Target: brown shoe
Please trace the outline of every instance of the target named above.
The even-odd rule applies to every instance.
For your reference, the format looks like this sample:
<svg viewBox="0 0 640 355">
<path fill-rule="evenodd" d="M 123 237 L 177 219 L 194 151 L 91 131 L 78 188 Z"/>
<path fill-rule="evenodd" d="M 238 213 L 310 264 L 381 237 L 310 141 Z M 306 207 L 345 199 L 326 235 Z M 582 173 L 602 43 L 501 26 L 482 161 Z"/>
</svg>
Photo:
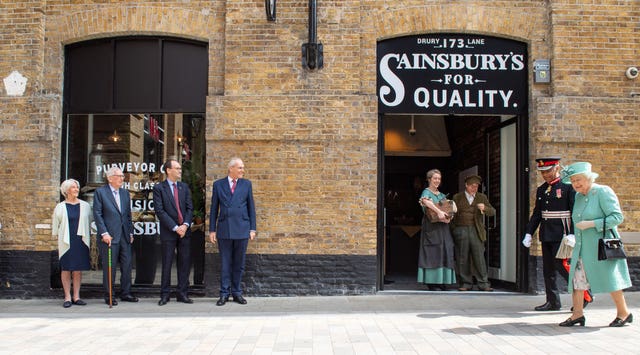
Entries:
<svg viewBox="0 0 640 355">
<path fill-rule="evenodd" d="M 458 290 L 464 292 L 464 291 L 468 291 L 469 289 L 465 287 L 462 287 L 458 288 Z"/>
<path fill-rule="evenodd" d="M 485 287 L 487 288 L 482 288 L 479 290 L 487 292 L 492 292 L 494 289 L 490 287 Z"/>
</svg>

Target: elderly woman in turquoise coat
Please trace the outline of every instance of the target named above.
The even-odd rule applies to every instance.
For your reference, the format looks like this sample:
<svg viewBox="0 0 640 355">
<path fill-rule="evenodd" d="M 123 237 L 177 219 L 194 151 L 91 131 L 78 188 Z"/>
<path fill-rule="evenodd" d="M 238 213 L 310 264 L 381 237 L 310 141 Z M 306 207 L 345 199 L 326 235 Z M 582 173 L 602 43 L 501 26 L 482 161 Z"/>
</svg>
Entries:
<svg viewBox="0 0 640 355">
<path fill-rule="evenodd" d="M 595 183 L 598 174 L 591 171 L 591 164 L 587 162 L 577 162 L 570 165 L 563 170 L 563 182 L 571 182 L 576 193 L 572 216 L 575 227 L 575 243 L 572 255 L 568 287 L 572 294 L 573 310 L 571 317 L 558 325 L 563 326 L 572 326 L 577 324 L 584 326 L 586 321 L 583 312 L 583 292 L 590 288 L 593 293 L 610 293 L 617 310 L 616 318 L 608 325 L 611 327 L 620 327 L 633 321 L 633 317 L 628 308 L 622 290 L 632 286 L 626 259 L 616 259 L 598 260 L 598 241 L 603 238 L 603 226 L 606 230 L 606 238 L 618 237 L 617 227 L 623 220 L 623 216 L 617 196 L 610 187 Z"/>
</svg>

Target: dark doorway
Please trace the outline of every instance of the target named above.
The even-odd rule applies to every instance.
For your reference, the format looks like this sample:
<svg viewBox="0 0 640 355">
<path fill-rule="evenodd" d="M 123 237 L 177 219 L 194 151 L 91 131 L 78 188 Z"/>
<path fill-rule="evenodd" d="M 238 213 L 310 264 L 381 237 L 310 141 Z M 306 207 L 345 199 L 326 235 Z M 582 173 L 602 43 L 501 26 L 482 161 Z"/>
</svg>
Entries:
<svg viewBox="0 0 640 355">
<path fill-rule="evenodd" d="M 379 125 L 379 138 L 378 233 L 379 267 L 378 284 L 381 289 L 417 289 L 417 252 L 421 225 L 417 220 L 422 216 L 417 203 L 419 186 L 428 170 L 438 168 L 444 174 L 440 190 L 451 195 L 464 189 L 464 177 L 477 173 L 485 178 L 480 191 L 490 195 L 498 206 L 516 210 L 484 223 L 491 226 L 490 275 L 499 280 L 508 280 L 506 287 L 526 289 L 527 262 L 521 256 L 516 264 L 511 264 L 523 251 L 505 242 L 522 223 L 528 210 L 528 67 L 527 43 L 506 38 L 478 34 L 437 32 L 415 34 L 382 40 L 377 43 L 377 86 Z M 518 254 L 512 258 L 504 258 L 505 253 Z M 517 273 L 505 272 L 508 268 L 517 269 Z"/>
<path fill-rule="evenodd" d="M 192 256 L 191 291 L 204 291 L 204 241 L 205 142 L 205 116 L 208 75 L 208 49 L 206 43 L 175 38 L 137 36 L 133 37 L 107 38 L 72 44 L 65 48 L 65 83 L 61 179 L 75 178 L 81 185 L 81 198 L 91 203 L 94 189 L 106 183 L 103 173 L 112 165 L 118 165 L 125 175 L 124 187 L 130 191 L 135 235 L 132 277 L 136 293 L 158 292 L 160 273 L 160 259 L 158 227 L 153 208 L 152 186 L 163 180 L 162 163 L 168 158 L 178 159 L 183 166 L 182 181 L 190 185 L 194 206 L 194 223 L 192 227 Z M 88 291 L 101 292 L 101 264 L 95 251 L 91 260 L 92 270 L 86 273 L 83 287 Z M 174 273 L 172 283 L 177 281 Z"/>
<path fill-rule="evenodd" d="M 510 162 L 515 165 L 515 146 L 508 149 L 500 145 L 500 127 L 508 127 L 507 122 L 515 123 L 515 119 L 497 116 L 435 116 L 419 115 L 409 116 L 387 115 L 382 118 L 385 122 L 385 139 L 393 141 L 385 144 L 384 171 L 384 258 L 384 290 L 426 290 L 427 286 L 417 283 L 417 263 L 423 212 L 418 204 L 418 199 L 426 185 L 426 172 L 432 168 L 442 171 L 443 180 L 439 190 L 451 197 L 464 188 L 463 179 L 471 171 L 485 178 L 479 191 L 489 195 L 492 204 L 497 210 L 500 217 L 503 198 L 500 193 L 500 167 L 495 164 Z M 501 230 L 499 218 L 485 220 L 492 243 L 486 247 L 489 266 L 496 268 L 501 256 L 500 241 Z M 515 289 L 514 279 L 502 283 L 500 273 L 494 270 L 495 280 L 502 288 Z M 434 146 L 430 137 L 435 132 L 446 137 L 445 142 Z M 508 136 L 514 143 L 517 139 L 515 130 L 502 132 L 502 137 Z M 517 204 L 519 199 L 515 193 L 506 197 L 510 203 Z M 432 143 L 411 143 L 430 139 Z M 516 254 L 515 250 L 509 259 L 515 260 Z M 393 143 L 395 139 L 405 142 L 401 144 Z"/>
</svg>

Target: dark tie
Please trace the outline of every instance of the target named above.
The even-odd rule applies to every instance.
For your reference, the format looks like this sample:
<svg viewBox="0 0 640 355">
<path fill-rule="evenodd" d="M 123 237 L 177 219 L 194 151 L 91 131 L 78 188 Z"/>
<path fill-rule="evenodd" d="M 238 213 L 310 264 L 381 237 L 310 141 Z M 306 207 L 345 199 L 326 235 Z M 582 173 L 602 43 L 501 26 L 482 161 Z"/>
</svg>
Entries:
<svg viewBox="0 0 640 355">
<path fill-rule="evenodd" d="M 178 224 L 181 225 L 183 224 L 183 218 L 180 207 L 178 195 L 177 183 L 174 183 L 172 184 L 173 188 L 173 194 L 176 207 L 178 214 Z"/>
<path fill-rule="evenodd" d="M 231 190 L 232 194 L 235 192 L 236 187 L 237 179 L 233 179 L 232 182 Z"/>
</svg>

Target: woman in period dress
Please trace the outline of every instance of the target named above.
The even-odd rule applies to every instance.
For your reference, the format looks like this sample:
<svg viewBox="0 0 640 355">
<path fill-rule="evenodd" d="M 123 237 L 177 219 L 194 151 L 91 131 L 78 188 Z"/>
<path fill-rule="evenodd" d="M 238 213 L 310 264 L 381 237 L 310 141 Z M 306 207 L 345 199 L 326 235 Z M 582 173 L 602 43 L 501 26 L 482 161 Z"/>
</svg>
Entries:
<svg viewBox="0 0 640 355">
<path fill-rule="evenodd" d="M 82 270 L 90 270 L 90 258 L 89 254 L 90 238 L 90 224 L 92 220 L 91 206 L 86 202 L 78 198 L 80 189 L 79 182 L 73 179 L 68 179 L 61 184 L 60 190 L 65 200 L 56 205 L 52 219 L 52 234 L 58 237 L 58 247 L 61 271 L 61 277 L 65 299 L 62 307 L 68 308 L 74 305 L 87 305 L 80 297 L 80 289 L 82 278 Z M 71 294 L 71 286 L 73 282 L 73 298 Z"/>
<path fill-rule="evenodd" d="M 438 208 L 436 204 L 441 200 L 446 199 L 446 195 L 437 190 L 442 180 L 442 175 L 440 171 L 435 168 L 427 172 L 428 187 L 423 192 L 419 201 L 424 213 L 422 223 L 418 264 L 418 282 L 427 284 L 430 290 L 434 290 L 438 288 L 444 291 L 447 289 L 447 285 L 456 283 L 454 264 L 454 244 L 449 228 L 450 216 Z M 430 209 L 437 213 L 439 221 L 432 223 L 428 218 L 426 209 Z"/>
<path fill-rule="evenodd" d="M 570 182 L 576 192 L 572 215 L 575 233 L 575 244 L 571 259 L 568 289 L 572 293 L 573 309 L 572 316 L 558 325 L 567 327 L 578 324 L 584 327 L 586 320 L 583 313 L 583 291 L 590 289 L 594 293 L 610 293 L 617 309 L 616 318 L 608 325 L 612 327 L 620 327 L 633 322 L 633 317 L 628 308 L 622 290 L 632 286 L 626 259 L 618 259 L 598 260 L 598 241 L 603 238 L 603 225 L 606 230 L 607 238 L 618 237 L 617 227 L 623 220 L 623 216 L 617 196 L 610 187 L 594 183 L 599 174 L 591 172 L 591 164 L 586 162 L 576 162 L 563 169 L 563 182 Z"/>
</svg>

